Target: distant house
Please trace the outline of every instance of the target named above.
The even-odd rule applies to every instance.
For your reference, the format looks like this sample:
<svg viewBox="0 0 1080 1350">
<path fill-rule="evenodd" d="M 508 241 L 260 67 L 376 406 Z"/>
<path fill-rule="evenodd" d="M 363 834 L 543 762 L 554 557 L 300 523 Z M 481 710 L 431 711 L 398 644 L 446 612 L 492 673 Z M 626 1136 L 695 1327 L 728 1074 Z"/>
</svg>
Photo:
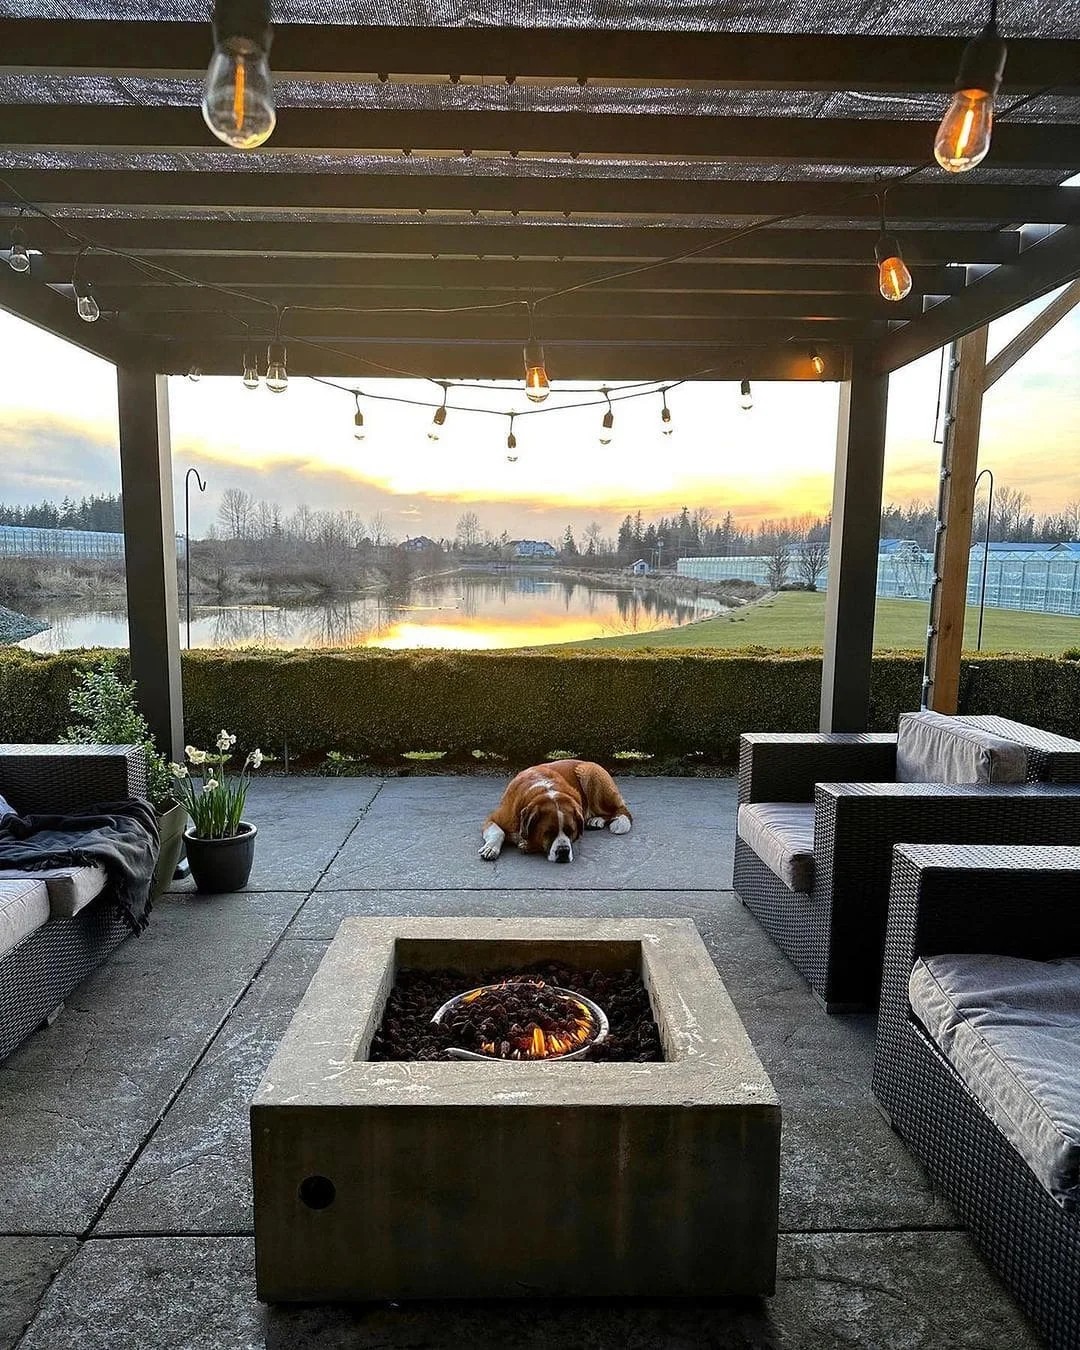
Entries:
<svg viewBox="0 0 1080 1350">
<path fill-rule="evenodd" d="M 514 557 L 520 559 L 557 559 L 559 555 L 555 547 L 549 541 L 525 540 L 512 540 L 511 545 Z"/>
<path fill-rule="evenodd" d="M 408 538 L 404 541 L 402 546 L 404 550 L 411 552 L 421 552 L 436 549 L 438 546 L 435 541 L 426 536 L 421 535 L 416 537 Z"/>
<path fill-rule="evenodd" d="M 643 559 L 638 559 L 629 567 L 634 576 L 643 576 L 648 574 L 651 570 L 650 565 Z"/>
</svg>

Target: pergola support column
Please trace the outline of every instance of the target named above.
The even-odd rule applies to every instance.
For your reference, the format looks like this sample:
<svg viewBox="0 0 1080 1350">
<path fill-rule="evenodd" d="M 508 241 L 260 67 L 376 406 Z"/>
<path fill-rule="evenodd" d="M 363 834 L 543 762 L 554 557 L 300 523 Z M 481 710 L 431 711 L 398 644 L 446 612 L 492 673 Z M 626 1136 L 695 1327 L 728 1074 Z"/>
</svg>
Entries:
<svg viewBox="0 0 1080 1350">
<path fill-rule="evenodd" d="M 954 714 L 958 711 L 960 670 L 966 607 L 975 491 L 986 368 L 988 328 L 984 326 L 959 339 L 954 348 L 949 376 L 947 415 L 943 441 L 941 483 L 923 694 L 923 706 L 941 713 Z"/>
<path fill-rule="evenodd" d="M 866 358 L 856 351 L 848 378 L 841 386 L 828 571 L 820 725 L 822 731 L 861 731 L 868 726 L 888 388 L 888 375 L 874 372 Z"/>
<path fill-rule="evenodd" d="M 178 760 L 182 757 L 183 719 L 171 450 L 166 377 L 148 368 L 120 364 L 117 368 L 120 452 L 126 563 L 126 578 L 131 674 L 137 685 L 138 701 L 161 751 Z"/>
</svg>

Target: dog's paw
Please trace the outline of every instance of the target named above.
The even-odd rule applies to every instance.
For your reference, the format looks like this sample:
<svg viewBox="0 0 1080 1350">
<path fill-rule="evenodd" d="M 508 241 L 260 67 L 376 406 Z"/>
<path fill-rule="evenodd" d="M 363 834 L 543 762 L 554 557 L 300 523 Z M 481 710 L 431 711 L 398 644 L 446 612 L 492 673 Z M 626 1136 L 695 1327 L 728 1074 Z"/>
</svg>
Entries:
<svg viewBox="0 0 1080 1350">
<path fill-rule="evenodd" d="M 631 820 L 626 816 L 620 814 L 613 819 L 610 824 L 610 833 L 618 835 L 625 834 L 631 830 Z"/>
<path fill-rule="evenodd" d="M 479 850 L 479 857 L 484 860 L 493 861 L 498 858 L 501 850 L 501 845 L 490 842 L 485 842 Z"/>
<path fill-rule="evenodd" d="M 585 828 L 596 830 L 603 829 L 607 823 L 604 817 L 597 816 L 587 819 Z"/>
</svg>

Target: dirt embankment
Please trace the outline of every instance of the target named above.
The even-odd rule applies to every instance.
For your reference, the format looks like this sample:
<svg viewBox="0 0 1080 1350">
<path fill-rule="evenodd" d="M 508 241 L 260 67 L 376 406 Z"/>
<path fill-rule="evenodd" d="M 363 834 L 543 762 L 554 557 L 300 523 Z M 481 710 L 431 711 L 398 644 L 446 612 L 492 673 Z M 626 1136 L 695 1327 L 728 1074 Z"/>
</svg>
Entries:
<svg viewBox="0 0 1080 1350">
<path fill-rule="evenodd" d="M 699 580 L 670 573 L 654 573 L 639 577 L 623 571 L 610 571 L 560 567 L 552 568 L 549 575 L 592 585 L 629 590 L 648 591 L 661 596 L 686 599 L 706 597 L 718 600 L 734 609 L 759 599 L 767 594 L 767 589 L 750 581 L 732 578 L 716 581 Z"/>
</svg>

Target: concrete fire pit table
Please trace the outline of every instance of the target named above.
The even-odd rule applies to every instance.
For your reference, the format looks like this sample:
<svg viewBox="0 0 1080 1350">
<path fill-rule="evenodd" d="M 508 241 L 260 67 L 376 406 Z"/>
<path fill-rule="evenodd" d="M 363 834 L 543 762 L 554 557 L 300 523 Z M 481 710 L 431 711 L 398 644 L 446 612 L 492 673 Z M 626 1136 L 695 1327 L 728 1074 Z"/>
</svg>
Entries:
<svg viewBox="0 0 1080 1350">
<path fill-rule="evenodd" d="M 755 1295 L 773 1291 L 777 1234 L 780 1110 L 776 1095 L 691 920 L 356 918 L 343 921 L 256 1093 L 251 1109 L 258 1293 L 267 1302 L 464 1297 Z M 398 969 L 456 969 L 469 976 L 551 960 L 591 970 L 640 970 L 660 1032 L 665 1062 L 467 1061 L 372 1062 L 368 1054 Z"/>
</svg>

